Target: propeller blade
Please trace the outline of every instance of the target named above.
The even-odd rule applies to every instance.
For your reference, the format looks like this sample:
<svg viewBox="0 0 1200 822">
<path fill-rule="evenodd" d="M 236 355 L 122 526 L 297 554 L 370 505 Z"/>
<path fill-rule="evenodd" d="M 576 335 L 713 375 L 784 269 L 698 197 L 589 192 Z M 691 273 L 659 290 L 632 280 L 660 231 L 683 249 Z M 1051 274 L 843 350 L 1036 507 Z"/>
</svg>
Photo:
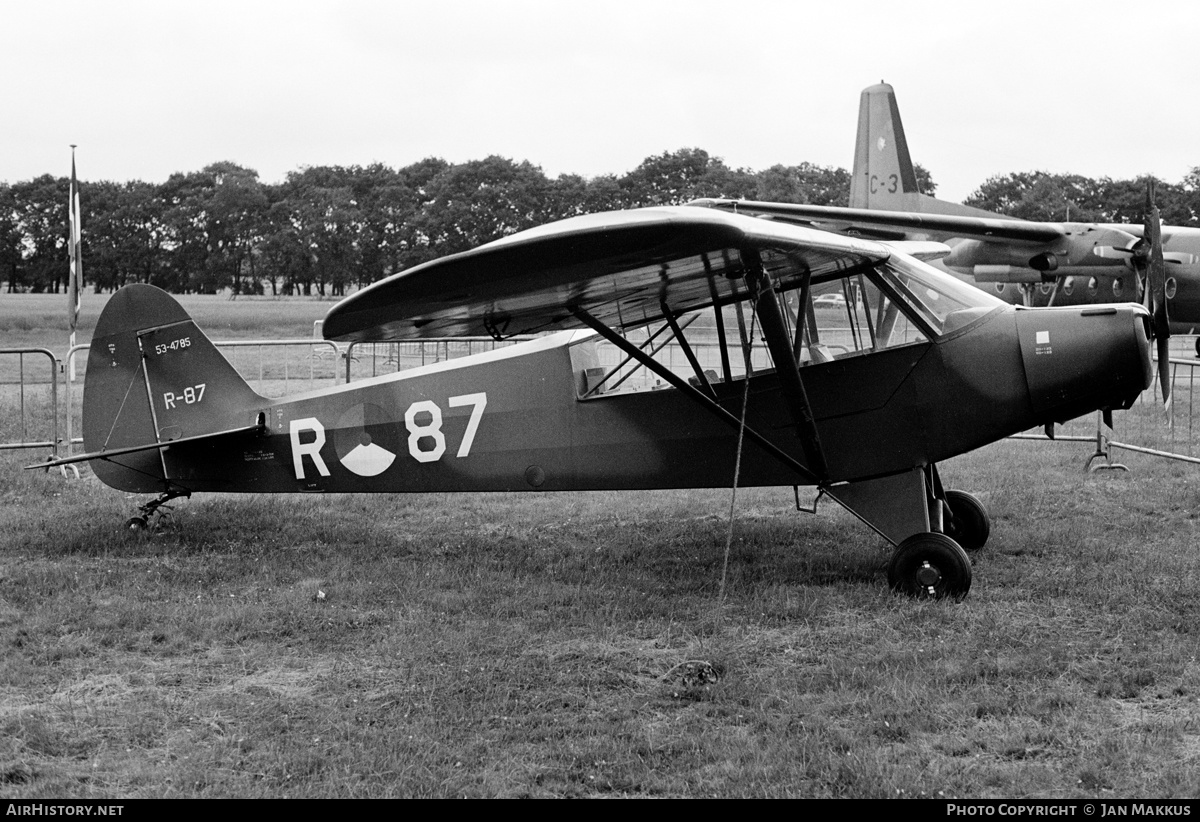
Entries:
<svg viewBox="0 0 1200 822">
<path fill-rule="evenodd" d="M 1147 248 L 1146 262 L 1152 314 L 1156 336 L 1160 335 L 1169 337 L 1169 326 L 1165 290 L 1166 272 L 1162 241 L 1159 210 L 1154 202 L 1154 185 L 1152 180 L 1148 183 L 1147 206 L 1144 227 L 1144 237 Z"/>
<path fill-rule="evenodd" d="M 1159 380 L 1164 402 L 1164 409 L 1169 423 L 1172 418 L 1171 378 L 1169 356 L 1169 338 L 1159 337 L 1157 341 L 1157 353 Z"/>
<path fill-rule="evenodd" d="M 1154 200 L 1154 181 L 1152 177 L 1147 184 L 1147 196 L 1143 238 L 1145 242 L 1146 298 L 1147 308 L 1151 311 L 1153 332 L 1157 342 L 1158 365 L 1160 386 L 1165 408 L 1169 419 L 1171 406 L 1169 348 L 1170 329 L 1166 293 L 1166 269 L 1162 244 L 1160 212 Z"/>
</svg>

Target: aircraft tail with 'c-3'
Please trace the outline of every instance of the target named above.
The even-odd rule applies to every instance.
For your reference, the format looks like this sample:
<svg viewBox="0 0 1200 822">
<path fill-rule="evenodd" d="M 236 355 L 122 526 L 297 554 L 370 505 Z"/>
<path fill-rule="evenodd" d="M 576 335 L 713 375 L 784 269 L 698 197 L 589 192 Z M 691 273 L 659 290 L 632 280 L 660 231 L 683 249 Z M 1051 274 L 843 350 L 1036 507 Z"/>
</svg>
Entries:
<svg viewBox="0 0 1200 822">
<path fill-rule="evenodd" d="M 202 332 L 174 298 L 152 285 L 131 285 L 114 294 L 99 318 L 90 348 L 83 405 L 84 453 L 51 464 L 91 460 L 96 475 L 107 485 L 130 492 L 171 492 L 174 480 L 203 472 L 204 460 L 195 458 L 208 445 L 234 438 L 251 438 L 264 429 L 267 401 L 256 393 Z M 191 455 L 186 468 L 174 464 L 171 449 L 187 445 Z"/>
<path fill-rule="evenodd" d="M 912 161 L 892 86 L 882 82 L 861 91 L 859 117 L 849 203 L 850 208 L 919 213 L 985 217 L 992 219 L 1004 219 L 994 213 L 937 199 L 920 192 L 914 165 Z"/>
</svg>

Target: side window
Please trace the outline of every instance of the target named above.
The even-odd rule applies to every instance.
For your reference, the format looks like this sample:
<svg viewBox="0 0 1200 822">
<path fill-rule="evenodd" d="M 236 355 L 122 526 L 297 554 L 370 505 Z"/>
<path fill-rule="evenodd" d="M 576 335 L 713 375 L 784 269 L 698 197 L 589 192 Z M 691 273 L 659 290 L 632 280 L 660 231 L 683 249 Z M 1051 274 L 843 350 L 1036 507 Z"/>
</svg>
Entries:
<svg viewBox="0 0 1200 822">
<path fill-rule="evenodd" d="M 747 372 L 747 355 L 753 373 L 762 373 L 774 368 L 763 334 L 751 308 L 743 302 L 715 308 L 709 308 L 683 315 L 677 319 L 688 350 L 665 326 L 632 328 L 623 335 L 659 364 L 697 387 L 700 383 L 692 361 L 692 357 L 710 385 L 743 379 Z M 598 338 L 589 338 L 570 347 L 572 368 L 576 376 L 576 393 L 580 400 L 668 388 L 669 384 L 658 374 L 634 360 L 613 344 Z"/>
<path fill-rule="evenodd" d="M 814 284 L 807 308 L 808 314 L 802 337 L 796 344 L 801 365 L 818 364 L 895 346 L 927 341 L 926 334 L 899 309 L 898 305 L 867 276 L 860 274 Z M 795 329 L 798 312 L 799 290 L 788 293 L 789 314 Z"/>
</svg>

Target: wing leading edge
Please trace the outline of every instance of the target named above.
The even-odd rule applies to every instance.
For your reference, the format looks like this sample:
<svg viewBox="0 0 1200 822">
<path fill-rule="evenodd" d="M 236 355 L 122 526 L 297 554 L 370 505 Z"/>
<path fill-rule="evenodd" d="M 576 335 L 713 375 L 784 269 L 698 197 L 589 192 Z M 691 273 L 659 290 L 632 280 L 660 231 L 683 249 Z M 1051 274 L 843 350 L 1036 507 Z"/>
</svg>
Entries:
<svg viewBox="0 0 1200 822">
<path fill-rule="evenodd" d="M 783 203 L 710 199 L 701 199 L 688 204 L 694 206 L 704 206 L 734 212 L 768 216 L 828 230 L 842 232 L 857 228 L 869 233 L 874 230 L 904 233 L 919 232 L 932 239 L 969 238 L 983 240 L 1000 240 L 1041 244 L 1053 242 L 1066 236 L 1067 228 L 1060 224 L 1015 219 L 998 216 L 994 218 L 929 213 L 903 212 Z"/>
<path fill-rule="evenodd" d="M 779 222 L 706 209 L 672 207 L 589 214 L 521 232 L 463 253 L 435 260 L 377 282 L 340 302 L 327 315 L 323 327 L 326 338 L 344 341 L 417 339 L 434 337 L 490 335 L 497 337 L 584 326 L 574 312 L 581 309 L 611 327 L 631 327 L 662 319 L 667 312 L 676 313 L 746 298 L 743 256 L 755 251 L 778 289 L 798 285 L 806 273 L 816 276 L 885 260 L 891 252 L 882 245 Z"/>
</svg>

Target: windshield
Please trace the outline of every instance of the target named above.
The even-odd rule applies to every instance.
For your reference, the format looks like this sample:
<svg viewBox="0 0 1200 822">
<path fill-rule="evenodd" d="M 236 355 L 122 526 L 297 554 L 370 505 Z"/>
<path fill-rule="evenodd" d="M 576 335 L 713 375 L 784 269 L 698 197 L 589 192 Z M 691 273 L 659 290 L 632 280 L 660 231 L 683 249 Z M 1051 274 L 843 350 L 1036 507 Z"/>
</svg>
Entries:
<svg viewBox="0 0 1200 822">
<path fill-rule="evenodd" d="M 876 270 L 896 289 L 901 297 L 914 308 L 936 333 L 941 334 L 963 325 L 968 321 L 1006 304 L 1002 301 L 973 286 L 969 285 L 914 258 L 894 252 L 887 261 L 878 265 Z"/>
</svg>

